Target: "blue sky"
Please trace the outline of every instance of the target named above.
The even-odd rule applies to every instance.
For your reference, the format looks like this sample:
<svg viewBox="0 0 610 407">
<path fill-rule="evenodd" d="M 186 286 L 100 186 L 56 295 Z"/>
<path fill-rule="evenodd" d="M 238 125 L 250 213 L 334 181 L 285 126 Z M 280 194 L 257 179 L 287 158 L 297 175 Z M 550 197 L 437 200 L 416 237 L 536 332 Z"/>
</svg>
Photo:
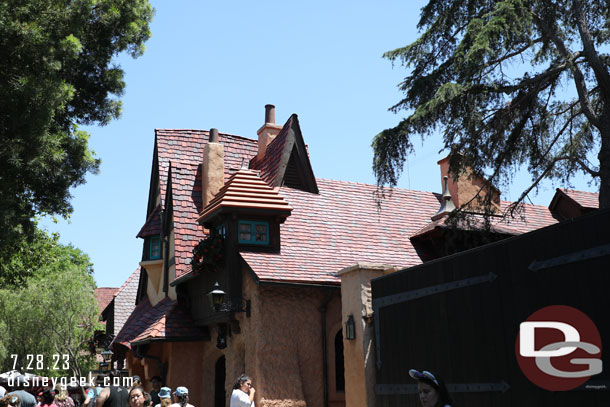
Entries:
<svg viewBox="0 0 610 407">
<path fill-rule="evenodd" d="M 90 144 L 102 160 L 100 175 L 88 175 L 86 184 L 72 191 L 74 212 L 69 221 L 60 220 L 57 224 L 45 219 L 42 224 L 50 231 L 59 231 L 62 243 L 71 243 L 91 256 L 98 286 L 120 286 L 137 267 L 141 257 L 142 241 L 135 236 L 145 220 L 155 128 L 217 128 L 222 132 L 253 138 L 264 120 L 264 104 L 276 105 L 276 122 L 283 124 L 292 113 L 297 113 L 316 177 L 375 184 L 371 168 L 372 158 L 371 140 L 379 131 L 395 125 L 404 114 L 394 114 L 386 110 L 402 97 L 396 86 L 404 77 L 407 71 L 381 58 L 383 52 L 408 44 L 417 38 L 416 24 L 423 1 L 325 1 L 311 0 L 304 2 L 276 1 L 231 1 L 217 2 L 185 1 L 151 1 L 157 12 L 151 27 L 153 36 L 146 44 L 146 53 L 136 60 L 120 55 L 116 61 L 125 70 L 126 91 L 122 97 L 123 111 L 121 118 L 104 127 L 85 127 L 91 134 Z M 416 146 L 416 155 L 409 158 L 398 187 L 440 192 L 441 184 L 437 161 L 442 157 L 440 139 L 436 137 Z M 548 205 L 555 187 L 546 183 L 539 195 L 530 197 L 534 203 Z M 515 199 L 527 180 L 519 175 L 510 191 L 503 191 L 503 199 Z M 580 178 L 573 183 L 575 188 L 594 191 Z"/>
</svg>

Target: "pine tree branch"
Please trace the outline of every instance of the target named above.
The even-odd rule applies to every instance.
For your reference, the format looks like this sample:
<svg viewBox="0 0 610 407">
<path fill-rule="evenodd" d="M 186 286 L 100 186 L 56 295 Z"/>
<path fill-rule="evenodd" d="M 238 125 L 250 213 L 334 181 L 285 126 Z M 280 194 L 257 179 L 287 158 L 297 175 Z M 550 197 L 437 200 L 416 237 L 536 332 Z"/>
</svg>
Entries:
<svg viewBox="0 0 610 407">
<path fill-rule="evenodd" d="M 568 64 L 574 76 L 574 80 L 581 105 L 582 110 L 585 115 L 593 125 L 599 128 L 600 124 L 600 120 L 594 113 L 589 100 L 587 96 L 588 92 L 586 87 L 586 83 L 582 72 L 575 62 L 576 58 L 576 55 L 580 55 L 580 53 L 570 54 L 562 40 L 560 39 L 555 30 L 551 29 L 545 21 L 539 16 L 536 13 L 532 12 L 533 19 L 535 23 L 541 30 L 555 45 L 560 54 L 562 55 Z"/>
<path fill-rule="evenodd" d="M 586 23 L 585 17 L 583 13 L 583 6 L 580 0 L 573 0 L 573 10 L 576 17 L 576 21 L 581 39 L 582 41 L 586 58 L 594 72 L 596 78 L 606 97 L 610 97 L 610 75 L 601 60 L 598 53 L 595 48 L 593 39 Z"/>
</svg>

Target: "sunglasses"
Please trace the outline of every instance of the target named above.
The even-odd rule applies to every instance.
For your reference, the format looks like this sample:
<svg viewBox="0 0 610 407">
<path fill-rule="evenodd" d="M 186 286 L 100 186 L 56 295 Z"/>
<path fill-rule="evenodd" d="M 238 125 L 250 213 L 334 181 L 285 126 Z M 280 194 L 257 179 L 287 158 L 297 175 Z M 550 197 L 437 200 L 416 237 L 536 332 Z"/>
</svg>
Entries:
<svg viewBox="0 0 610 407">
<path fill-rule="evenodd" d="M 421 372 L 414 369 L 410 369 L 409 371 L 409 375 L 414 379 L 418 380 L 423 378 L 427 379 L 431 381 L 438 387 L 439 383 L 435 376 L 431 373 L 427 371 L 421 371 Z"/>
</svg>

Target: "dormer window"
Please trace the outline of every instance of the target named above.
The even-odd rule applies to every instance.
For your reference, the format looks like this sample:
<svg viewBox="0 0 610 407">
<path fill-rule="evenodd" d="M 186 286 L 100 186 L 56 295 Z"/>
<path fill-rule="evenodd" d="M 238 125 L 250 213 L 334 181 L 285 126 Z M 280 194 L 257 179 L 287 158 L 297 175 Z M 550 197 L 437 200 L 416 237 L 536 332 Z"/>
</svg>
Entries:
<svg viewBox="0 0 610 407">
<path fill-rule="evenodd" d="M 150 238 L 149 255 L 149 259 L 152 260 L 160 259 L 161 257 L 161 240 L 159 236 L 154 236 Z"/>
<path fill-rule="evenodd" d="M 244 244 L 269 245 L 269 222 L 253 221 L 239 221 L 238 225 L 239 235 L 238 241 L 240 244 Z"/>
</svg>

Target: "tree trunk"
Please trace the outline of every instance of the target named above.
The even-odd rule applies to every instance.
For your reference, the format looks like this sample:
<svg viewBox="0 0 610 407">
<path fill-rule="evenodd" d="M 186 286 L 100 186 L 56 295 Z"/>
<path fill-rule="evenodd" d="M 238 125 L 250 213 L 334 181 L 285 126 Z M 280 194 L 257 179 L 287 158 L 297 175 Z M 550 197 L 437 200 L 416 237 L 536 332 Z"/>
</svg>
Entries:
<svg viewBox="0 0 610 407">
<path fill-rule="evenodd" d="M 601 141 L 601 147 L 598 156 L 600 165 L 599 168 L 600 181 L 599 198 L 599 209 L 610 208 L 610 112 L 605 112 L 602 118 L 603 123 L 600 129 Z"/>
</svg>

